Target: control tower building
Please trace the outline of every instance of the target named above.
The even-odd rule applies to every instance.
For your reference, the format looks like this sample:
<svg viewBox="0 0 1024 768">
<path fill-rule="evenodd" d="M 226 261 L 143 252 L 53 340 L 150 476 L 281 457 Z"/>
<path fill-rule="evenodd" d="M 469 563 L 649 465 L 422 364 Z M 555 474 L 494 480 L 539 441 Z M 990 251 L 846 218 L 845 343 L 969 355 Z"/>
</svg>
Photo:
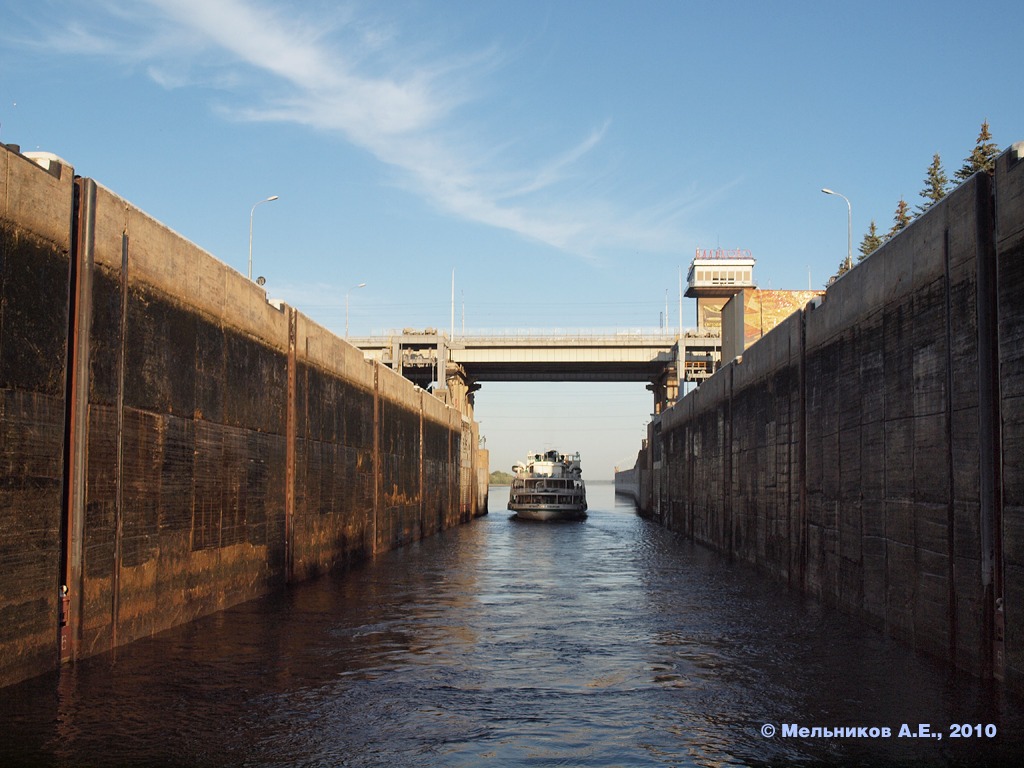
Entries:
<svg viewBox="0 0 1024 768">
<path fill-rule="evenodd" d="M 700 332 L 720 332 L 722 324 L 721 316 L 723 307 L 731 298 L 742 290 L 756 288 L 752 275 L 755 261 L 749 250 L 697 249 L 695 257 L 689 268 L 685 296 L 697 299 L 697 325 Z"/>
</svg>

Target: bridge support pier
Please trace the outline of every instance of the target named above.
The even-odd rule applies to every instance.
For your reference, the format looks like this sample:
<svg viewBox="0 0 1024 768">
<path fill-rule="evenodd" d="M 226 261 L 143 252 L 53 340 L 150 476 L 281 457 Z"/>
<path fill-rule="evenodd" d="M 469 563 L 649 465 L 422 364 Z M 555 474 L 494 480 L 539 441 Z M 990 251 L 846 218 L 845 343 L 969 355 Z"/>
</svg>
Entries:
<svg viewBox="0 0 1024 768">
<path fill-rule="evenodd" d="M 679 389 L 678 366 L 667 365 L 661 372 L 659 376 L 647 385 L 647 389 L 653 393 L 654 407 L 653 413 L 659 414 L 674 405 L 679 396 Z"/>
<path fill-rule="evenodd" d="M 459 410 L 463 415 L 472 420 L 474 411 L 474 402 L 475 392 L 480 389 L 480 385 L 467 375 L 465 369 L 459 364 L 448 363 L 446 367 L 445 381 L 447 388 L 446 403 Z"/>
</svg>

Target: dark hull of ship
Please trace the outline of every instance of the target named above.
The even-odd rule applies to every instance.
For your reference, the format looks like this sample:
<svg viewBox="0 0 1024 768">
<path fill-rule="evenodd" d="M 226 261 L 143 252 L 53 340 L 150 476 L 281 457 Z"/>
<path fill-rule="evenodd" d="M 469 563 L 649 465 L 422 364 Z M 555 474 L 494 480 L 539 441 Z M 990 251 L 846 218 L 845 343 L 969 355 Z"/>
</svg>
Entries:
<svg viewBox="0 0 1024 768">
<path fill-rule="evenodd" d="M 564 500 L 558 499 L 558 494 L 547 495 L 535 493 L 513 495 L 508 504 L 508 508 L 515 512 L 515 516 L 520 519 L 538 521 L 575 520 L 584 520 L 587 516 L 586 511 L 587 505 L 584 497 L 574 497 L 570 500 L 564 501 L 565 494 L 561 494 Z"/>
</svg>

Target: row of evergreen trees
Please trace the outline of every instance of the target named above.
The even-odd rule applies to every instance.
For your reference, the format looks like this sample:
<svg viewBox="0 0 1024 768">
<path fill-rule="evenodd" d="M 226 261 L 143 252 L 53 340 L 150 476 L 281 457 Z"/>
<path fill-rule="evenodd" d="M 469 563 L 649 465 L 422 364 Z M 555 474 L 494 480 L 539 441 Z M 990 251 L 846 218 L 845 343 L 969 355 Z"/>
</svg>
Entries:
<svg viewBox="0 0 1024 768">
<path fill-rule="evenodd" d="M 926 211 L 958 185 L 978 172 L 993 173 L 996 159 L 1000 152 L 998 145 L 992 141 L 989 125 L 986 119 L 982 125 L 974 148 L 954 175 L 954 182 L 950 182 L 943 167 L 939 153 L 935 153 L 924 180 L 925 186 L 920 193 L 923 202 L 914 209 L 901 197 L 897 205 L 891 229 L 883 235 L 879 233 L 875 220 L 871 220 L 868 231 L 861 242 L 857 262 L 861 261 Z M 840 264 L 838 272 L 830 281 L 834 280 L 848 270 L 845 258 Z"/>
</svg>

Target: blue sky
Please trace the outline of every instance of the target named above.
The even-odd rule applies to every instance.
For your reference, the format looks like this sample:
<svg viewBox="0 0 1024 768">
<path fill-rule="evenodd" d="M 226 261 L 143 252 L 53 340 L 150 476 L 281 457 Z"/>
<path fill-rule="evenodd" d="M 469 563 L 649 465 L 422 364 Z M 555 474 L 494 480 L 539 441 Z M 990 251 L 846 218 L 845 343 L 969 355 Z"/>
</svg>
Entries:
<svg viewBox="0 0 1024 768">
<path fill-rule="evenodd" d="M 677 279 L 697 248 L 745 248 L 756 257 L 755 279 L 762 288 L 820 288 L 846 255 L 846 204 L 819 191 L 830 186 L 852 202 L 854 250 L 872 218 L 887 231 L 900 196 L 917 206 L 931 156 L 938 151 L 950 178 L 970 151 L 985 119 L 1001 148 L 1024 138 L 1024 109 L 1016 84 L 1024 67 L 1017 2 L 686 2 L 682 0 L 406 1 L 135 0 L 131 2 L 5 2 L 0 27 L 0 141 L 55 153 L 245 274 L 251 206 L 270 194 L 280 198 L 254 211 L 253 274 L 266 276 L 268 291 L 343 334 L 347 292 L 353 337 L 407 327 L 449 327 L 452 271 L 456 282 L 456 330 L 657 328 L 668 300 L 671 326 L 678 325 Z M 492 452 L 492 468 L 505 468 L 527 451 L 549 446 L 582 451 L 588 477 L 610 477 L 615 462 L 632 462 L 652 406 L 643 385 L 487 385 L 477 394 L 477 413 Z M 687 299 L 682 323 L 695 326 L 695 307 Z"/>
</svg>

